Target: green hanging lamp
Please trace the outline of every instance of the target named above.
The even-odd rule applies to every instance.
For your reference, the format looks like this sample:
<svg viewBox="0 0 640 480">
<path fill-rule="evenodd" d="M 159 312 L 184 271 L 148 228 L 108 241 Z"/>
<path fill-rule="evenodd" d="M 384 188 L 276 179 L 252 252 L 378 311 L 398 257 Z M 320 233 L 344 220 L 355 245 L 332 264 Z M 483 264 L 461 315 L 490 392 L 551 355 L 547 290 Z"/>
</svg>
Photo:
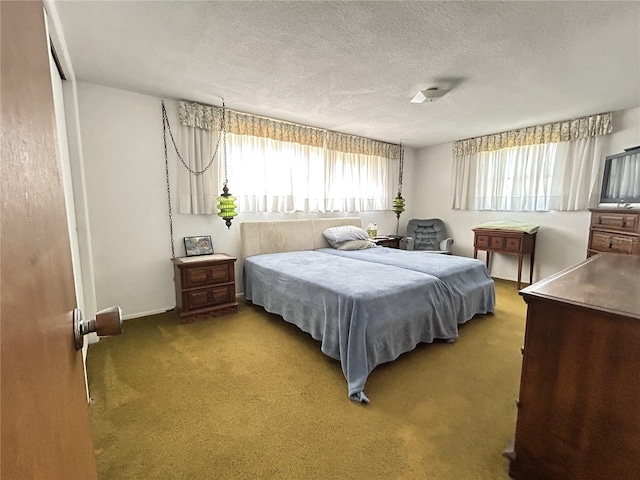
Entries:
<svg viewBox="0 0 640 480">
<path fill-rule="evenodd" d="M 218 207 L 219 211 L 218 216 L 225 220 L 226 227 L 230 228 L 232 219 L 237 215 L 236 209 L 237 207 L 235 203 L 236 197 L 232 196 L 229 192 L 226 181 L 223 188 L 223 193 L 216 199 L 219 203 Z"/>
<path fill-rule="evenodd" d="M 398 219 L 398 221 L 401 214 L 401 213 L 405 211 L 405 201 L 401 195 L 401 192 L 398 192 L 397 196 L 394 198 L 393 203 L 393 211 L 395 212 Z"/>
<path fill-rule="evenodd" d="M 399 184 L 397 196 L 393 199 L 393 207 L 392 209 L 396 215 L 397 219 L 397 228 L 396 235 L 398 235 L 399 229 L 399 220 L 401 213 L 405 211 L 405 200 L 402 196 L 403 173 L 404 165 L 404 149 L 400 141 L 400 150 L 399 173 Z"/>
<path fill-rule="evenodd" d="M 223 193 L 217 198 L 218 204 L 218 216 L 225 220 L 225 224 L 229 230 L 232 224 L 232 220 L 237 214 L 236 197 L 231 195 L 228 188 L 227 165 L 226 131 L 226 112 L 224 98 L 222 104 L 222 140 L 224 164 L 224 174 Z"/>
</svg>

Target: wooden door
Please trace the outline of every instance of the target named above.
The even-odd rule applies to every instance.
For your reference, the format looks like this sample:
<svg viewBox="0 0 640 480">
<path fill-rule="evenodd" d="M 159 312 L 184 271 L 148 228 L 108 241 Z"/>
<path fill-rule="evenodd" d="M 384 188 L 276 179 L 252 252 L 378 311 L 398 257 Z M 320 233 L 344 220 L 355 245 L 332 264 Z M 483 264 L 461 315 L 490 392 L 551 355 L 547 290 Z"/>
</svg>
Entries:
<svg viewBox="0 0 640 480">
<path fill-rule="evenodd" d="M 0 3 L 1 37 L 1 97 L 0 105 L 2 136 L 0 182 L 1 211 L 0 240 L 1 426 L 1 457 L 0 478 L 5 479 L 89 480 L 97 478 L 90 428 L 82 356 L 73 346 L 72 312 L 76 303 L 63 190 L 57 157 L 55 121 L 43 8 L 42 2 L 4 2 Z"/>
</svg>

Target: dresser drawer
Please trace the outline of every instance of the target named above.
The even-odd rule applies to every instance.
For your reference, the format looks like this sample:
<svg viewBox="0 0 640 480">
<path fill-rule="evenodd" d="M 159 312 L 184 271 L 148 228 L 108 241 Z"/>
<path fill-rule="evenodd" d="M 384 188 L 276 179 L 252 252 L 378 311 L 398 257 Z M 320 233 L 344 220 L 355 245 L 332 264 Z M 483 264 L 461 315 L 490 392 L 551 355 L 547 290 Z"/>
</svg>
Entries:
<svg viewBox="0 0 640 480">
<path fill-rule="evenodd" d="M 592 231 L 590 246 L 591 249 L 599 252 L 604 252 L 630 254 L 640 254 L 639 243 L 639 238 L 632 236 L 617 235 L 604 232 Z"/>
<path fill-rule="evenodd" d="M 638 232 L 639 216 L 637 213 L 627 213 L 621 212 L 617 213 L 607 212 L 592 213 L 591 226 L 595 228 L 601 227 L 602 228 L 611 229 L 629 232 Z"/>
<path fill-rule="evenodd" d="M 229 264 L 224 264 L 207 266 L 205 267 L 191 268 L 185 270 L 185 288 L 191 288 L 208 285 L 222 283 L 231 281 Z"/>
<path fill-rule="evenodd" d="M 232 288 L 230 285 L 224 285 L 209 288 L 186 292 L 185 291 L 186 303 L 188 310 L 194 310 L 234 302 Z"/>
</svg>

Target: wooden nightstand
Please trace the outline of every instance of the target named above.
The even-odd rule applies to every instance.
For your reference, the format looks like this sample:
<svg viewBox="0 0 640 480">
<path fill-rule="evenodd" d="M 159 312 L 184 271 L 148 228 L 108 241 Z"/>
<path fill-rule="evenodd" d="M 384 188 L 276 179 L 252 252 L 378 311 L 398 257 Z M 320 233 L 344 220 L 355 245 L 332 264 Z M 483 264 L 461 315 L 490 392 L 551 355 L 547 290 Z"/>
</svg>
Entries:
<svg viewBox="0 0 640 480">
<path fill-rule="evenodd" d="M 214 254 L 201 256 L 173 258 L 176 299 L 176 310 L 181 319 L 195 315 L 218 316 L 237 312 L 237 304 L 235 296 L 235 276 L 234 265 L 237 258 L 224 254 Z"/>
<path fill-rule="evenodd" d="M 373 240 L 376 244 L 380 246 L 399 249 L 399 245 L 400 241 L 403 237 L 399 236 L 382 236 L 378 237 L 375 237 Z"/>
</svg>

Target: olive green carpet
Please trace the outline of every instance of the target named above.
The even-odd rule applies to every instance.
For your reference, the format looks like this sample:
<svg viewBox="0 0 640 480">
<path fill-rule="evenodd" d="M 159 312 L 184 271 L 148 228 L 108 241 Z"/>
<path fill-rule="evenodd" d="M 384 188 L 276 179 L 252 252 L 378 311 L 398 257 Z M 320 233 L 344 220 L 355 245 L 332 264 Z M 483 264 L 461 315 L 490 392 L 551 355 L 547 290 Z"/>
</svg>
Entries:
<svg viewBox="0 0 640 480">
<path fill-rule="evenodd" d="M 319 343 L 293 326 L 255 306 L 241 303 L 238 314 L 201 320 L 191 324 L 179 324 L 174 312 L 125 321 L 123 336 L 103 339 L 89 348 L 88 371 L 94 444 L 100 479 L 377 479 L 506 480 L 508 464 L 502 453 L 513 436 L 526 308 L 513 283 L 497 280 L 497 306 L 495 314 L 478 316 L 462 327 L 457 342 L 426 344 L 390 363 L 379 366 L 371 373 L 365 390 L 372 402 L 366 406 L 348 400 L 347 387 L 339 363 L 321 353 Z"/>
</svg>

